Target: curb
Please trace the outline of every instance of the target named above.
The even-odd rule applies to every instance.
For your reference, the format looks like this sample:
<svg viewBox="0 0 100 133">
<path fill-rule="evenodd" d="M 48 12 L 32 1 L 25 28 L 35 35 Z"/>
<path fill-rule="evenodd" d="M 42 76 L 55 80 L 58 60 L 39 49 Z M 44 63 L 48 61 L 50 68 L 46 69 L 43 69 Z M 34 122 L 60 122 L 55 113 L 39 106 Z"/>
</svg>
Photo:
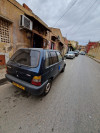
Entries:
<svg viewBox="0 0 100 133">
<path fill-rule="evenodd" d="M 100 63 L 100 61 L 94 58 L 87 55 L 88 57 L 99 63 Z"/>
</svg>

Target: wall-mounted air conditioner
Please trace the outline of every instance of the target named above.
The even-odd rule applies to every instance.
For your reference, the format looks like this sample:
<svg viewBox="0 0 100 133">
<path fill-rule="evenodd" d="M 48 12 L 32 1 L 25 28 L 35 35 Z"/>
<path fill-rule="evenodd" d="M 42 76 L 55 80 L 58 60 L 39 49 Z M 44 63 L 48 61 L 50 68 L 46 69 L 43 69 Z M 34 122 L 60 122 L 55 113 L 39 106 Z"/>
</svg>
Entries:
<svg viewBox="0 0 100 133">
<path fill-rule="evenodd" d="M 33 23 L 30 19 L 23 15 L 21 15 L 20 20 L 20 25 L 21 29 L 25 29 L 32 30 L 33 26 Z"/>
</svg>

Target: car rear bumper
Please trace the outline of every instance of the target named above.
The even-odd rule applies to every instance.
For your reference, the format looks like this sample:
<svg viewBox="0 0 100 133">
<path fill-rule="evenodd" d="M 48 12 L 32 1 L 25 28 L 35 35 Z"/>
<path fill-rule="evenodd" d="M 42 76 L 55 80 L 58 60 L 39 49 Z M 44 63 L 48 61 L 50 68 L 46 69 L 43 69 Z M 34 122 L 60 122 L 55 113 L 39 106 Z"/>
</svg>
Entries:
<svg viewBox="0 0 100 133">
<path fill-rule="evenodd" d="M 66 56 L 66 58 L 71 59 L 75 58 L 73 57 L 75 56 Z"/>
<path fill-rule="evenodd" d="M 17 78 L 11 75 L 7 74 L 5 76 L 8 80 L 8 81 L 17 83 L 18 84 L 26 88 L 25 89 L 25 90 L 33 95 L 41 95 L 43 92 L 45 88 L 48 81 L 48 80 L 44 82 L 41 86 L 35 86 L 31 84 Z"/>
</svg>

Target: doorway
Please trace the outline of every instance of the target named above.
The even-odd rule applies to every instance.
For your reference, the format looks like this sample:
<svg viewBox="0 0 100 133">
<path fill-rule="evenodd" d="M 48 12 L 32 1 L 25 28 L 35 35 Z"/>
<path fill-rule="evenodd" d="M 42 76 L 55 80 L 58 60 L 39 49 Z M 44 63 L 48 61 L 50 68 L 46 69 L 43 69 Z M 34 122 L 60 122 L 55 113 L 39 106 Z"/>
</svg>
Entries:
<svg viewBox="0 0 100 133">
<path fill-rule="evenodd" d="M 43 48 L 43 38 L 40 36 L 34 33 L 33 40 L 33 48 Z"/>
</svg>

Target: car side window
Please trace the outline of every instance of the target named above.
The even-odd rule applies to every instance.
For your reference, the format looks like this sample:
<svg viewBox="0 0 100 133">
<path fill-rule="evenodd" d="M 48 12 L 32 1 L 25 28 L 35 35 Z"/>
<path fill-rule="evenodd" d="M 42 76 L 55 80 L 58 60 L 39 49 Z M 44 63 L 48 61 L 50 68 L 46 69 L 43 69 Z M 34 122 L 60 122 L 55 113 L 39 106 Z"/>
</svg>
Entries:
<svg viewBox="0 0 100 133">
<path fill-rule="evenodd" d="M 62 61 L 62 57 L 60 53 L 61 52 L 57 52 L 58 60 L 59 62 Z"/>
<path fill-rule="evenodd" d="M 50 52 L 49 53 L 49 65 L 52 65 L 53 63 L 52 56 Z"/>
<path fill-rule="evenodd" d="M 52 60 L 52 64 L 54 64 L 58 62 L 58 60 L 56 52 L 50 52 Z"/>
<path fill-rule="evenodd" d="M 48 67 L 49 65 L 49 56 L 47 51 L 46 50 L 45 59 L 45 67 Z"/>
<path fill-rule="evenodd" d="M 47 67 L 53 64 L 52 57 L 50 52 L 46 51 L 45 58 L 45 67 Z"/>
</svg>

